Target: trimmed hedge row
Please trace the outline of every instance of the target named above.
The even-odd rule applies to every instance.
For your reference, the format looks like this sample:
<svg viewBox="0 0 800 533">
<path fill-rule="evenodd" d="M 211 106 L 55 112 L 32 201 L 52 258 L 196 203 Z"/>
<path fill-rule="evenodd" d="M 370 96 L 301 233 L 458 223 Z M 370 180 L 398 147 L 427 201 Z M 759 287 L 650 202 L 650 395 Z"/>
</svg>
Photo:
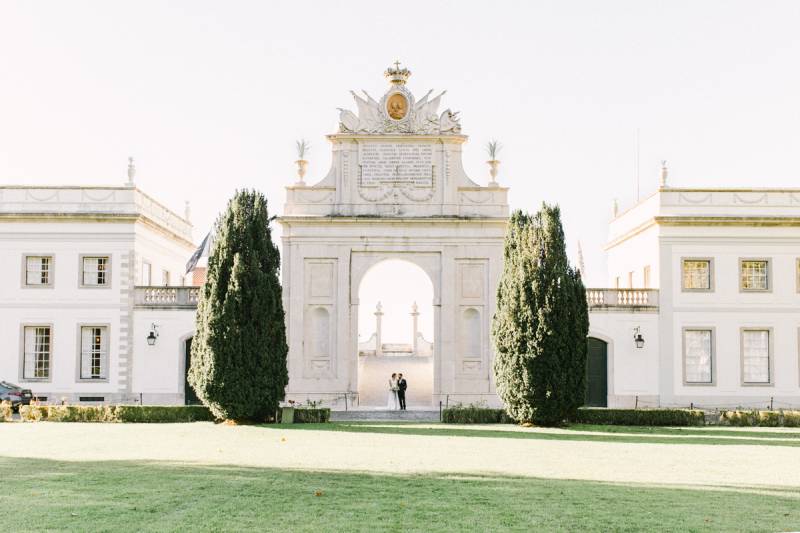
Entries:
<svg viewBox="0 0 800 533">
<path fill-rule="evenodd" d="M 607 425 L 654 426 L 699 426 L 705 423 L 704 411 L 684 409 L 617 409 L 595 408 L 580 408 L 573 422 L 577 423 Z"/>
<path fill-rule="evenodd" d="M 331 412 L 331 408 L 294 408 L 294 414 L 293 423 L 326 423 L 330 421 Z M 278 422 L 282 422 L 281 417 L 282 411 L 278 410 Z"/>
<path fill-rule="evenodd" d="M 800 427 L 800 411 L 761 411 L 757 410 L 747 411 L 734 410 L 736 411 L 721 411 L 719 421 L 720 425 L 725 425 L 745 427 Z"/>
<path fill-rule="evenodd" d="M 134 405 L 104 406 L 67 405 L 44 406 L 31 405 L 20 407 L 20 415 L 23 421 L 34 421 L 45 420 L 55 422 L 109 422 L 132 423 L 176 423 L 202 421 L 213 421 L 214 417 L 205 406 L 138 406 Z"/>
<path fill-rule="evenodd" d="M 572 422 L 578 423 L 606 425 L 667 426 L 698 426 L 704 424 L 704 412 L 697 410 L 667 409 L 617 409 L 581 408 Z M 458 406 L 442 410 L 442 422 L 454 424 L 481 424 L 516 423 L 503 409 L 496 409 L 472 406 Z"/>
<path fill-rule="evenodd" d="M 458 406 L 446 408 L 442 412 L 442 422 L 454 424 L 486 424 L 509 423 L 515 423 L 515 421 L 508 415 L 504 409 L 498 409 L 470 406 Z"/>
</svg>

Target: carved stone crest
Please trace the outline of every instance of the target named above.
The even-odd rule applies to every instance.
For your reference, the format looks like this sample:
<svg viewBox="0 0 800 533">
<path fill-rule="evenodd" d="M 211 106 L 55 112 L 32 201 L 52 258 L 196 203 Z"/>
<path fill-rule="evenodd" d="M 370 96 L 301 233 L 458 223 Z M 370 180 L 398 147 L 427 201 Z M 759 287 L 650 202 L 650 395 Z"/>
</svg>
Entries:
<svg viewBox="0 0 800 533">
<path fill-rule="evenodd" d="M 362 89 L 363 97 L 351 91 L 357 106 L 357 114 L 340 107 L 339 128 L 340 133 L 380 134 L 455 135 L 461 132 L 460 120 L 457 113 L 448 109 L 439 115 L 438 110 L 444 91 L 434 98 L 430 99 L 432 90 L 417 102 L 413 95 L 404 85 L 411 73 L 407 68 L 400 68 L 398 61 L 393 68 L 386 69 L 385 76 L 390 80 L 391 86 L 379 102 Z"/>
</svg>

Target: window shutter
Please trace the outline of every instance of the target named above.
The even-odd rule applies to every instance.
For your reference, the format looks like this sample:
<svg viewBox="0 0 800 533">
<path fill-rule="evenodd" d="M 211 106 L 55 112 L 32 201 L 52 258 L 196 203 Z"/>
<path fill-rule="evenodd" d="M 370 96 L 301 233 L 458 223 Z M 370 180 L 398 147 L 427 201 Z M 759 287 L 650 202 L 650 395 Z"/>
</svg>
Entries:
<svg viewBox="0 0 800 533">
<path fill-rule="evenodd" d="M 91 372 L 91 362 L 92 332 L 93 328 L 89 327 L 81 327 L 81 379 L 87 379 L 92 377 Z"/>
</svg>

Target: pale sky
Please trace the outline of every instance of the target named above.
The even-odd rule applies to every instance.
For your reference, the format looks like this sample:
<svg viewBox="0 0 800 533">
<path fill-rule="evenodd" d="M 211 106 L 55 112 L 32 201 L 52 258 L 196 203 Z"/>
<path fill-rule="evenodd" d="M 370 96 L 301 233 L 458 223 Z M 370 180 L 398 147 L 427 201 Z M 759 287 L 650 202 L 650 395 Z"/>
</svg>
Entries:
<svg viewBox="0 0 800 533">
<path fill-rule="evenodd" d="M 294 141 L 302 136 L 312 142 L 308 182 L 316 182 L 329 169 L 330 152 L 324 135 L 335 131 L 339 107 L 354 108 L 349 89 L 364 89 L 379 97 L 387 87 L 382 72 L 397 58 L 413 71 L 408 87 L 419 96 L 431 89 L 448 90 L 441 107 L 461 111 L 463 132 L 471 137 L 464 149 L 465 168 L 475 181 L 487 183 L 485 142 L 494 137 L 502 141 L 500 183 L 510 187 L 511 207 L 535 210 L 543 200 L 561 204 L 570 253 L 582 242 L 590 287 L 607 284 L 603 246 L 614 197 L 623 209 L 635 201 L 635 137 L 640 132 L 639 166 L 642 198 L 655 190 L 660 159 L 668 160 L 671 184 L 678 186 L 800 186 L 800 1 L 681 1 L 425 2 L 97 1 L 0 1 L 0 184 L 123 184 L 128 155 L 136 157 L 138 187 L 182 214 L 184 200 L 191 200 L 196 241 L 202 237 L 236 188 L 255 187 L 267 194 L 273 214 L 282 213 L 285 186 L 295 180 Z"/>
</svg>

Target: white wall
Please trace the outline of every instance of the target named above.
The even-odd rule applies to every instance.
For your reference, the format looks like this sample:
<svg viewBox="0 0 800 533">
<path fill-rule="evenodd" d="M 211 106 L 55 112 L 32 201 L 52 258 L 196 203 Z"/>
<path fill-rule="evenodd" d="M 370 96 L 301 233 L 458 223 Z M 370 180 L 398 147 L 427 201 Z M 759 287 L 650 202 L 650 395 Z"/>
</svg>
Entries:
<svg viewBox="0 0 800 533">
<path fill-rule="evenodd" d="M 184 404 L 185 360 L 184 341 L 194 335 L 196 310 L 192 309 L 135 309 L 133 322 L 134 348 L 133 384 L 132 390 L 135 395 L 141 394 L 144 404 Z M 148 346 L 146 339 L 154 322 L 157 326 L 158 337 L 154 346 Z"/>
<path fill-rule="evenodd" d="M 0 338 L 4 339 L 0 353 L 0 378 L 26 386 L 36 394 L 52 399 L 65 397 L 74 402 L 78 395 L 106 397 L 110 399 L 123 399 L 127 385 L 127 367 L 120 364 L 120 347 L 125 345 L 127 313 L 126 306 L 127 297 L 122 292 L 128 290 L 127 265 L 133 246 L 132 224 L 123 223 L 20 222 L 0 224 L 0 307 Z M 93 382 L 77 382 L 79 325 L 109 325 L 109 361 L 108 380 Z M 52 324 L 51 375 L 47 382 L 21 380 L 22 327 L 26 324 Z M 111 282 L 108 288 L 80 288 L 80 254 L 98 254 L 111 256 Z M 23 257 L 27 254 L 53 255 L 53 284 L 51 288 L 23 287 Z"/>
<path fill-rule="evenodd" d="M 608 388 L 608 407 L 635 407 L 638 395 L 638 406 L 658 406 L 659 339 L 658 312 L 624 312 L 616 310 L 590 311 L 590 325 L 589 336 L 607 342 Z M 633 338 L 635 327 L 640 327 L 640 332 L 645 340 L 644 348 L 636 348 Z"/>
</svg>

